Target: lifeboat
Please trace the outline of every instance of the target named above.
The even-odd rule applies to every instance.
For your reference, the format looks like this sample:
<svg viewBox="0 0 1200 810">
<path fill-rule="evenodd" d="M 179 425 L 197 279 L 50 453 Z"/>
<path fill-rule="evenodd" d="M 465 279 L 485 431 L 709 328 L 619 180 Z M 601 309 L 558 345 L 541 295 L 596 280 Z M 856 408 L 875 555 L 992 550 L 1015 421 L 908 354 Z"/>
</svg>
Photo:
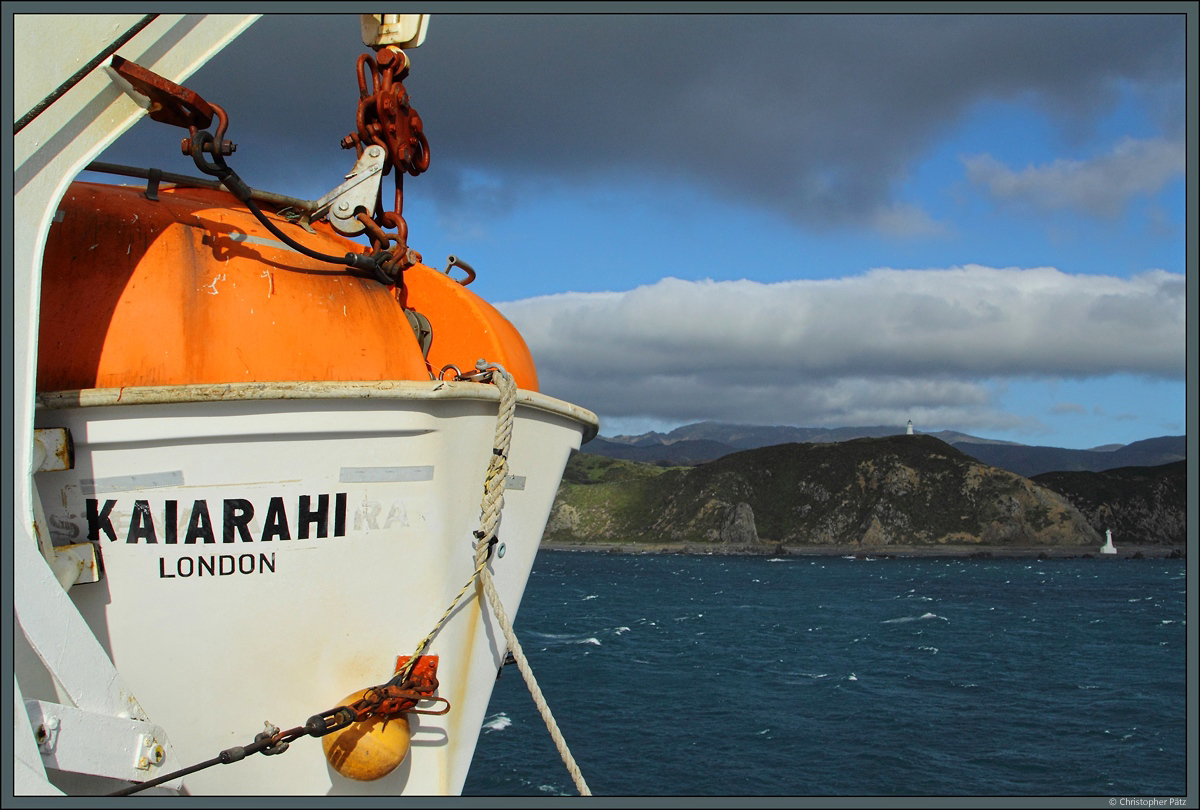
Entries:
<svg viewBox="0 0 1200 810">
<path fill-rule="evenodd" d="M 494 682 L 510 648 L 502 625 L 515 617 L 568 455 L 597 432 L 593 413 L 539 393 L 535 365 L 516 328 L 460 279 L 415 260 L 393 279 L 311 257 L 361 254 L 365 248 L 322 222 L 264 204 L 257 213 L 229 191 L 179 183 L 127 185 L 73 182 L 50 204 L 37 284 L 36 366 L 28 373 L 33 439 L 21 440 L 31 502 L 27 528 L 18 527 L 16 696 L 30 723 L 15 722 L 17 792 L 104 794 L 222 760 L 148 788 L 150 793 L 246 795 L 441 795 L 461 792 Z M 484 577 L 498 601 L 484 600 Z"/>
<path fill-rule="evenodd" d="M 518 332 L 499 312 L 447 274 L 419 263 L 405 270 L 402 287 L 383 285 L 376 279 L 309 258 L 279 240 L 227 192 L 192 188 L 160 189 L 148 200 L 142 187 L 73 183 L 51 224 L 43 263 L 37 387 L 39 392 L 109 388 L 247 383 L 429 381 L 447 368 L 472 369 L 480 357 L 504 366 L 521 390 L 537 391 L 537 377 L 531 357 Z M 313 234 L 273 213 L 267 217 L 313 251 L 336 256 L 363 248 L 333 232 L 326 223 L 316 223 Z M 412 327 L 412 312 L 422 317 L 424 326 Z"/>
</svg>

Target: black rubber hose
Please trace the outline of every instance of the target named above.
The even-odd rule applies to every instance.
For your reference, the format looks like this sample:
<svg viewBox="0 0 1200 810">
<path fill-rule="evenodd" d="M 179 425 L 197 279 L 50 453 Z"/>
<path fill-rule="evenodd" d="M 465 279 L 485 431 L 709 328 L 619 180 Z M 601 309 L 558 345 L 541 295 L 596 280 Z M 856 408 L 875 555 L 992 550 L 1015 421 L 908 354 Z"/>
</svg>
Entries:
<svg viewBox="0 0 1200 810">
<path fill-rule="evenodd" d="M 319 253 L 306 247 L 287 236 L 267 218 L 252 198 L 253 191 L 225 162 L 218 150 L 212 149 L 213 162 L 208 162 L 203 155 L 207 146 L 210 150 L 215 140 L 214 135 L 202 130 L 193 136 L 190 150 L 195 164 L 200 171 L 215 177 L 278 239 L 297 252 L 319 261 L 346 266 L 371 272 L 381 284 L 390 285 L 396 283 L 383 270 L 378 258 L 362 253 L 347 253 L 342 257 Z"/>
</svg>

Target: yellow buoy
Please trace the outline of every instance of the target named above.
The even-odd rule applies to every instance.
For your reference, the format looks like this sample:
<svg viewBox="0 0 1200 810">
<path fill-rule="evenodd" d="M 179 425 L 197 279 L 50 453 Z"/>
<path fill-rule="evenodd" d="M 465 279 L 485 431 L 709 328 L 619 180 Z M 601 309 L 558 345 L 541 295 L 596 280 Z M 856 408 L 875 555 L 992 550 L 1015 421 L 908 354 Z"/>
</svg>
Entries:
<svg viewBox="0 0 1200 810">
<path fill-rule="evenodd" d="M 344 728 L 321 737 L 325 755 L 331 767 L 344 777 L 360 781 L 372 781 L 384 777 L 396 768 L 404 759 L 409 749 L 410 731 L 408 720 L 404 713 L 389 717 L 373 717 L 351 724 Z M 369 691 L 364 689 L 346 697 L 339 705 L 350 705 L 359 700 Z"/>
</svg>

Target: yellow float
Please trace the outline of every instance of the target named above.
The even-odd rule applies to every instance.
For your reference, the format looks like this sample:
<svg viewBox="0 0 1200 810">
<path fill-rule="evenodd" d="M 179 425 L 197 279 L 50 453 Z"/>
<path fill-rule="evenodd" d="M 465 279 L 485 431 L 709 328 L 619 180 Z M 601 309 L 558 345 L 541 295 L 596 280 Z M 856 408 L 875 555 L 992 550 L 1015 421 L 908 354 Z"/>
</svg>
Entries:
<svg viewBox="0 0 1200 810">
<path fill-rule="evenodd" d="M 359 781 L 373 781 L 390 774 L 404 759 L 410 747 L 410 728 L 407 718 L 403 713 L 390 716 L 372 716 L 321 737 L 324 752 L 329 765 L 341 776 Z M 362 699 L 371 689 L 364 689 L 347 696 L 340 705 L 349 706 Z"/>
</svg>

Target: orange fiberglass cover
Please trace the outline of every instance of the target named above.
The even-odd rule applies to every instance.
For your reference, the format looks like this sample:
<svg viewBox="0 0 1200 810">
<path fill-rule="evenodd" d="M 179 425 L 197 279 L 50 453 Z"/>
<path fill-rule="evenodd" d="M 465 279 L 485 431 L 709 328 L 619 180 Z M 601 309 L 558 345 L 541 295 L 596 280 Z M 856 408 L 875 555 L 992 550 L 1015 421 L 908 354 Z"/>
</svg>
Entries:
<svg viewBox="0 0 1200 810">
<path fill-rule="evenodd" d="M 243 382 L 425 380 L 448 364 L 468 371 L 479 357 L 505 366 L 521 389 L 537 390 L 537 377 L 528 350 L 515 328 L 487 303 L 444 274 L 419 264 L 404 272 L 403 304 L 430 319 L 433 340 L 424 358 L 394 289 L 343 267 L 309 258 L 284 245 L 226 192 L 201 189 L 160 189 L 157 201 L 146 198 L 143 187 L 76 183 L 70 187 L 50 229 L 43 260 L 37 387 L 40 392 L 97 388 Z M 319 253 L 339 256 L 364 249 L 318 222 L 315 235 L 275 214 L 267 214 L 291 239 Z"/>
</svg>

